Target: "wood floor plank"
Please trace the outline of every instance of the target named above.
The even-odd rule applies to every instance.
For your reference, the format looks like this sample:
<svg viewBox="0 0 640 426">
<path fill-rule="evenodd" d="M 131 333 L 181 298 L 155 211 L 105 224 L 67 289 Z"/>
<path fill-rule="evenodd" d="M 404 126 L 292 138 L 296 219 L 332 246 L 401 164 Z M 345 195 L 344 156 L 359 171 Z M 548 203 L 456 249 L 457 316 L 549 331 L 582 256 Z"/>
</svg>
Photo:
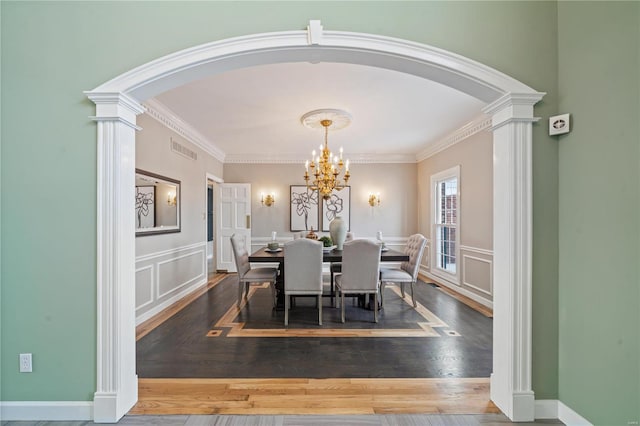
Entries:
<svg viewBox="0 0 640 426">
<path fill-rule="evenodd" d="M 228 275 L 224 274 L 217 274 L 203 286 L 181 299 L 158 314 L 140 324 L 136 328 L 136 341 L 145 336 L 167 320 L 190 304 L 192 302 L 218 284 Z"/>
<path fill-rule="evenodd" d="M 139 379 L 139 401 L 129 414 L 260 414 L 331 415 L 378 414 L 463 413 L 467 414 L 498 413 L 498 409 L 489 399 L 489 378 L 455 379 L 279 379 Z"/>
</svg>

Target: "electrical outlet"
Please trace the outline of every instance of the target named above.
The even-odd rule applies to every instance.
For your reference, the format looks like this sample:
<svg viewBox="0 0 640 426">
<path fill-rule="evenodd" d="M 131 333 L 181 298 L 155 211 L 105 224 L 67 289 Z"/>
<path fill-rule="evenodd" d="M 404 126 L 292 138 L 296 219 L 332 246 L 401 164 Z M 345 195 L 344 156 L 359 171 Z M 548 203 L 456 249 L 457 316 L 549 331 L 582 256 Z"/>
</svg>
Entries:
<svg viewBox="0 0 640 426">
<path fill-rule="evenodd" d="M 30 353 L 19 354 L 20 370 L 20 372 L 25 373 L 31 373 L 32 371 L 32 354 Z"/>
</svg>

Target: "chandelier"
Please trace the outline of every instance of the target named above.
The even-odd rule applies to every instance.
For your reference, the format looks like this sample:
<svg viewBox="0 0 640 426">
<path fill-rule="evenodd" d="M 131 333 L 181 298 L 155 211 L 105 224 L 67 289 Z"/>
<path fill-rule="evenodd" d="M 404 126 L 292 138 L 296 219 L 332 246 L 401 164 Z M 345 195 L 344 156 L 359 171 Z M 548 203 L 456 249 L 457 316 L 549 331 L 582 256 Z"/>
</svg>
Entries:
<svg viewBox="0 0 640 426">
<path fill-rule="evenodd" d="M 344 111 L 324 109 L 309 112 L 302 117 L 302 123 L 306 126 L 312 128 L 318 128 L 318 125 L 324 128 L 324 145 L 320 145 L 320 150 L 317 156 L 316 151 L 312 151 L 311 161 L 307 160 L 305 163 L 305 172 L 304 177 L 307 187 L 313 191 L 317 191 L 323 199 L 328 200 L 331 196 L 333 190 L 338 191 L 346 187 L 350 177 L 349 166 L 349 160 L 343 161 L 343 150 L 341 146 L 339 155 L 335 155 L 328 149 L 328 132 L 330 127 L 335 130 L 343 128 L 350 124 L 351 118 L 349 114 Z M 339 175 L 345 171 L 341 179 Z"/>
</svg>

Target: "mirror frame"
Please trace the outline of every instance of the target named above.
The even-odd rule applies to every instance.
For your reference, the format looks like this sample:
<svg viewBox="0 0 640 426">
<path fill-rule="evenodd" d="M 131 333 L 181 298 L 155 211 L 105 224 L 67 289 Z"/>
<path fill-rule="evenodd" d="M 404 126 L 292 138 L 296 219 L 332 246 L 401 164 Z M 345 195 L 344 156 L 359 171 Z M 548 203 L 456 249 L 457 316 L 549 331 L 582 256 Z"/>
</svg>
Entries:
<svg viewBox="0 0 640 426">
<path fill-rule="evenodd" d="M 139 230 L 136 227 L 136 237 L 161 234 L 176 233 L 181 232 L 181 181 L 136 168 L 135 171 L 136 175 L 140 174 L 161 183 L 172 184 L 176 186 L 176 225 L 168 227 L 158 226 L 151 228 L 142 228 L 145 230 Z"/>
</svg>

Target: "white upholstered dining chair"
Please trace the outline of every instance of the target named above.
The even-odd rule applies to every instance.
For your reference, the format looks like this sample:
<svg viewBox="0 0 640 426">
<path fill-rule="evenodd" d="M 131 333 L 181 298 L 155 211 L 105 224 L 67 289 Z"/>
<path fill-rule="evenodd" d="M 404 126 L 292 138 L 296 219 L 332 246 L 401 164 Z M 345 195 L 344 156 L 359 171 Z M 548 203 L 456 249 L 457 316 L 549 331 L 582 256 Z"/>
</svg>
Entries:
<svg viewBox="0 0 640 426">
<path fill-rule="evenodd" d="M 414 234 L 409 237 L 405 250 L 405 254 L 409 255 L 409 260 L 401 263 L 400 268 L 389 268 L 385 267 L 381 268 L 380 278 L 381 284 L 381 304 L 384 305 L 384 290 L 387 282 L 399 283 L 401 287 L 402 297 L 405 297 L 404 283 L 411 283 L 411 291 L 413 306 L 417 306 L 414 295 L 414 286 L 417 280 L 418 273 L 421 260 L 427 240 L 422 234 Z"/>
<path fill-rule="evenodd" d="M 381 245 L 369 240 L 361 239 L 359 240 L 353 240 L 344 244 L 342 258 L 342 272 L 335 276 L 336 293 L 340 296 L 341 312 L 341 317 L 343 324 L 345 321 L 345 303 L 344 298 L 345 294 L 374 294 L 374 321 L 378 323 L 378 313 L 377 298 L 379 290 L 380 265 Z"/>
<path fill-rule="evenodd" d="M 274 308 L 276 305 L 276 282 L 278 274 L 278 267 L 266 267 L 252 268 L 248 259 L 249 255 L 246 246 L 244 236 L 233 234 L 230 239 L 238 275 L 238 308 L 242 302 L 243 292 L 245 292 L 245 298 L 248 298 L 250 283 L 258 283 L 269 282 L 271 287 L 273 303 Z"/>
<path fill-rule="evenodd" d="M 302 295 L 308 296 L 313 295 L 317 296 L 318 314 L 318 319 L 319 325 L 322 325 L 322 297 L 323 285 L 322 280 L 323 246 L 322 242 L 304 238 L 302 238 L 284 243 L 284 284 L 285 306 L 285 314 L 284 325 L 288 326 L 290 302 L 291 296 Z"/>
<path fill-rule="evenodd" d="M 334 288 L 334 275 L 342 271 L 342 262 L 332 262 L 330 265 L 330 288 L 332 301 L 332 305 L 335 306 L 335 301 L 334 296 L 335 292 Z M 347 232 L 345 242 L 353 241 L 355 237 L 353 232 Z"/>
</svg>

